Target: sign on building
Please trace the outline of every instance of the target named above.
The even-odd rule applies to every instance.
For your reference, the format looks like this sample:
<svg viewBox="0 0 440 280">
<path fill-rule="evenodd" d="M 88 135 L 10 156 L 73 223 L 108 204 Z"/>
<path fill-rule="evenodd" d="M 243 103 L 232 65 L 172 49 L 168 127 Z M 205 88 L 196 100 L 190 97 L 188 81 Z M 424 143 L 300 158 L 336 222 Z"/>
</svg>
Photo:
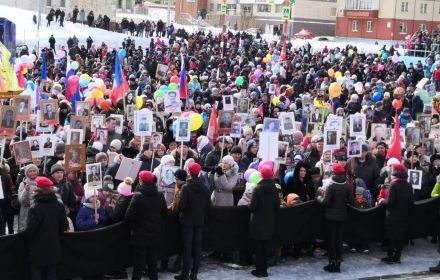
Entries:
<svg viewBox="0 0 440 280">
<path fill-rule="evenodd" d="M 290 16 L 291 8 L 288 6 L 283 6 L 282 9 L 282 20 L 290 20 Z"/>
</svg>

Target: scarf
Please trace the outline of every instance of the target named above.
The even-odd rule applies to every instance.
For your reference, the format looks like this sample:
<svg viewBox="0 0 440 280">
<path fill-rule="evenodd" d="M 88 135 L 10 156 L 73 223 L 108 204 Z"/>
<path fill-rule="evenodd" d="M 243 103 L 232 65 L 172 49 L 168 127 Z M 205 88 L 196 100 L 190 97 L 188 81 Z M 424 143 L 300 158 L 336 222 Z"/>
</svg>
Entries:
<svg viewBox="0 0 440 280">
<path fill-rule="evenodd" d="M 95 209 L 95 207 L 94 203 L 86 202 L 82 204 L 84 205 L 84 206 L 91 209 Z M 100 202 L 101 201 L 97 200 L 96 205 L 96 209 L 99 209 L 100 207 Z"/>
<path fill-rule="evenodd" d="M 205 136 L 201 136 L 200 139 L 199 145 L 197 147 L 198 152 L 201 153 L 202 149 L 207 145 L 209 144 L 209 139 Z"/>
</svg>

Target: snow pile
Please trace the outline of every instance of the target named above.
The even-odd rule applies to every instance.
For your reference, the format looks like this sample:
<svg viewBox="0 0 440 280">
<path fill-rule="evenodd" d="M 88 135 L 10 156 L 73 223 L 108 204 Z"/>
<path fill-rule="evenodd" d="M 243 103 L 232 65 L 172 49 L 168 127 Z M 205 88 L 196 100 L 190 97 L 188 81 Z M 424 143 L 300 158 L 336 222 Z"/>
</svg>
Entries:
<svg viewBox="0 0 440 280">
<path fill-rule="evenodd" d="M 53 34 L 56 40 L 56 49 L 67 45 L 67 39 L 74 35 L 78 38 L 80 45 L 86 45 L 86 37 L 91 36 L 95 44 L 100 45 L 103 41 L 112 48 L 116 48 L 120 46 L 123 39 L 128 37 L 128 34 L 122 34 L 114 32 L 110 32 L 96 28 L 90 28 L 86 25 L 64 21 L 64 28 L 59 26 L 59 23 L 52 22 L 51 27 L 46 27 L 47 22 L 43 13 L 40 31 L 40 47 L 49 47 L 48 39 Z M 36 13 L 32 11 L 5 6 L 0 5 L 0 17 L 5 17 L 12 21 L 16 24 L 16 31 L 17 45 L 23 44 L 28 45 L 31 50 L 36 48 L 38 40 L 37 31 L 37 26 L 33 23 L 32 18 Z M 377 52 L 385 43 L 388 47 L 394 42 L 390 41 L 380 41 L 377 45 L 375 40 L 339 38 L 330 38 L 332 41 L 305 40 L 297 39 L 291 41 L 294 48 L 298 48 L 305 45 L 310 41 L 313 51 L 320 51 L 326 46 L 331 49 L 338 47 L 343 49 L 348 44 L 356 45 L 358 52 L 370 53 Z M 155 18 L 145 15 L 136 15 L 117 13 L 118 20 L 123 17 L 132 18 L 137 22 L 144 20 L 158 20 L 159 18 L 166 22 L 166 9 L 154 9 Z M 134 37 L 136 44 L 144 47 L 149 46 L 150 38 L 144 38 Z M 197 31 L 198 27 L 194 25 L 186 26 L 175 24 L 176 28 L 184 27 L 186 31 L 191 32 Z M 263 38 L 269 41 L 279 41 L 279 37 L 273 36 L 270 34 L 263 34 Z M 202 29 L 218 34 L 221 30 L 220 28 L 208 27 Z M 167 43 L 165 37 L 163 42 Z"/>
</svg>

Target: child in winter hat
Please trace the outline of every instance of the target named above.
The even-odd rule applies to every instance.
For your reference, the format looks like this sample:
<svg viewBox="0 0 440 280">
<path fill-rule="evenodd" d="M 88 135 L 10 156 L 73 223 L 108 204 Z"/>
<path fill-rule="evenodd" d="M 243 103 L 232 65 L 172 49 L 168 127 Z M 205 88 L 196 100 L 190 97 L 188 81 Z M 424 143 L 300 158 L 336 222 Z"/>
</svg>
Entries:
<svg viewBox="0 0 440 280">
<path fill-rule="evenodd" d="M 120 183 L 117 189 L 117 192 L 121 195 L 125 197 L 131 197 L 134 193 L 133 194 L 132 189 L 133 179 L 130 177 L 126 177 L 122 183 Z"/>
<path fill-rule="evenodd" d="M 92 230 L 97 228 L 101 226 L 105 222 L 107 215 L 105 211 L 102 207 L 100 202 L 98 198 L 98 192 L 95 188 L 86 184 L 84 186 L 84 197 L 85 199 L 82 206 L 79 211 L 76 220 L 76 225 L 78 230 L 83 231 Z M 96 208 L 96 213 L 94 212 Z"/>
</svg>

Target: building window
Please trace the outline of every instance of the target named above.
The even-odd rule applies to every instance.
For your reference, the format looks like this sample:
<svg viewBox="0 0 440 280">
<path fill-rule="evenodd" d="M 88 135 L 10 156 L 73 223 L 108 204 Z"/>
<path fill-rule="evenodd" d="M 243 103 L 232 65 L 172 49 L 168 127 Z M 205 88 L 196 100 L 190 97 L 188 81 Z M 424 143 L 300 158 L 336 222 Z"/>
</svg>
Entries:
<svg viewBox="0 0 440 280">
<path fill-rule="evenodd" d="M 214 11 L 214 3 L 210 3 L 209 7 L 209 11 L 212 12 Z"/>
<path fill-rule="evenodd" d="M 65 0 L 60 0 L 60 7 L 65 8 L 66 7 L 66 3 Z"/>
<path fill-rule="evenodd" d="M 426 29 L 426 24 L 420 24 L 419 26 L 419 30 L 423 32 L 424 31 L 426 31 L 427 27 Z"/>
<path fill-rule="evenodd" d="M 228 4 L 227 7 L 227 14 L 230 15 L 235 15 L 236 13 L 236 4 Z"/>
<path fill-rule="evenodd" d="M 369 32 L 373 32 L 373 22 L 371 21 L 367 21 L 367 30 L 365 31 Z"/>
<path fill-rule="evenodd" d="M 256 7 L 258 7 L 257 10 L 259 12 L 269 13 L 271 12 L 271 8 L 270 5 L 262 4 L 260 4 Z"/>
<path fill-rule="evenodd" d="M 217 4 L 217 11 L 221 11 L 221 4 Z"/>
<path fill-rule="evenodd" d="M 51 7 L 52 5 L 52 1 L 50 0 L 46 0 L 46 6 Z"/>
<path fill-rule="evenodd" d="M 345 0 L 345 9 L 348 10 L 378 10 L 379 8 L 379 0 Z"/>
<path fill-rule="evenodd" d="M 402 3 L 401 1 L 401 12 L 408 12 L 408 3 L 407 1 L 403 1 Z"/>
<path fill-rule="evenodd" d="M 336 17 L 336 13 L 337 9 L 335 8 L 331 8 L 330 15 L 332 17 Z"/>
<path fill-rule="evenodd" d="M 420 13 L 422 14 L 426 14 L 427 12 L 427 5 L 428 7 L 427 3 L 422 3 L 420 7 Z"/>
<path fill-rule="evenodd" d="M 252 16 L 253 6 L 243 6 L 243 15 L 246 16 Z"/>
<path fill-rule="evenodd" d="M 275 13 L 282 13 L 282 9 L 283 5 L 275 5 Z"/>
<path fill-rule="evenodd" d="M 399 33 L 402 34 L 407 34 L 407 23 L 405 22 L 401 22 L 399 25 Z"/>
<path fill-rule="evenodd" d="M 358 30 L 358 22 L 357 20 L 353 20 L 352 23 L 352 32 L 357 32 Z"/>
</svg>

